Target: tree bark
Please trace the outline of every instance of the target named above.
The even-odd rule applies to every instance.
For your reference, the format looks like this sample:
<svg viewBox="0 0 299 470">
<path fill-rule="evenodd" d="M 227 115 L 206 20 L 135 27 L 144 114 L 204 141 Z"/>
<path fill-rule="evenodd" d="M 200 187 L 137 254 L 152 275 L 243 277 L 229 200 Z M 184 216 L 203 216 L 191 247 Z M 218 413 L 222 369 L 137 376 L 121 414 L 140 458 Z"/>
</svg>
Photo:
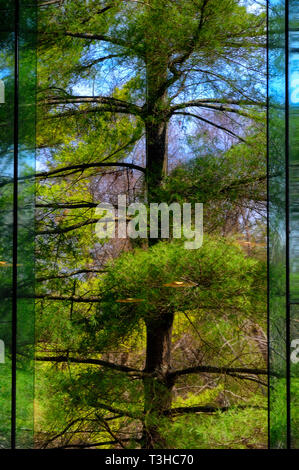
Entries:
<svg viewBox="0 0 299 470">
<path fill-rule="evenodd" d="M 164 86 L 167 79 L 167 65 L 168 59 L 158 54 L 147 59 L 146 110 L 145 122 L 146 138 L 146 166 L 148 202 L 159 202 L 156 192 L 167 172 L 168 160 L 168 124 L 170 108 L 170 104 L 168 98 L 167 90 L 164 90 Z"/>
<path fill-rule="evenodd" d="M 150 373 L 155 371 L 156 377 L 146 377 L 143 379 L 144 389 L 144 407 L 145 421 L 143 433 L 143 447 L 147 449 L 160 448 L 165 448 L 166 444 L 165 440 L 159 432 L 158 425 L 161 417 L 166 415 L 171 407 L 172 399 L 172 389 L 176 378 L 170 376 L 171 368 L 171 347 L 172 339 L 173 313 L 163 313 L 160 318 L 146 322 L 147 339 L 145 372 Z"/>
<path fill-rule="evenodd" d="M 161 417 L 166 415 L 171 406 L 172 398 L 172 390 L 175 379 L 169 376 L 171 365 L 171 347 L 173 320 L 173 312 L 160 312 L 154 318 L 146 320 L 146 332 L 147 338 L 145 372 L 156 372 L 156 377 L 147 377 L 143 379 L 144 391 L 144 411 L 145 417 L 142 444 L 143 449 L 166 448 L 166 441 L 159 432 L 158 425 Z M 167 62 L 158 57 L 157 63 L 153 58 L 148 64 L 147 69 L 147 112 L 145 121 L 146 135 L 146 187 L 148 204 L 155 202 L 160 203 L 159 189 L 167 173 L 168 155 L 168 125 L 169 105 L 167 92 L 161 92 L 163 84 L 167 78 Z M 159 239 L 149 239 L 149 247 L 158 242 Z"/>
<path fill-rule="evenodd" d="M 163 202 L 159 200 L 159 187 L 160 187 L 164 177 L 167 173 L 168 161 L 168 122 L 164 120 L 160 122 L 146 122 L 146 164 L 147 186 L 147 197 L 148 203 L 155 202 Z"/>
</svg>

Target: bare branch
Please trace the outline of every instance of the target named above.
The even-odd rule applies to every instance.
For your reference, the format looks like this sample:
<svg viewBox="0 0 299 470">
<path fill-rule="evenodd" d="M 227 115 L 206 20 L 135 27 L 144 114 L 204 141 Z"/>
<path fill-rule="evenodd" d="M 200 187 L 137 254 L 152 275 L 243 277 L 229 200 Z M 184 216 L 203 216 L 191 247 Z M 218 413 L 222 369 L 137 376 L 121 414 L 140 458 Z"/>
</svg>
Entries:
<svg viewBox="0 0 299 470">
<path fill-rule="evenodd" d="M 125 447 L 123 444 L 122 440 L 118 438 L 118 436 L 114 433 L 105 419 L 97 414 L 94 415 L 98 418 L 98 419 L 103 425 L 110 436 L 117 441 L 122 448 L 126 448 Z"/>
<path fill-rule="evenodd" d="M 60 432 L 45 442 L 45 444 L 41 447 L 45 448 L 52 442 L 54 441 L 65 434 L 72 426 L 78 422 L 82 421 L 85 419 L 83 418 L 77 418 L 79 419 L 75 419 L 68 423 L 66 427 Z"/>
<path fill-rule="evenodd" d="M 246 143 L 246 140 L 236 134 L 232 131 L 222 126 L 204 118 L 203 117 L 193 113 L 185 112 L 176 112 L 172 114 L 175 115 L 181 115 L 193 117 L 202 121 L 229 134 L 234 137 L 245 143 Z"/>
<path fill-rule="evenodd" d="M 80 65 L 75 69 L 79 71 L 85 70 L 93 66 L 105 61 L 105 60 L 109 60 L 118 57 L 122 57 L 122 54 L 109 54 L 109 55 L 93 60 L 92 62 Z"/>
<path fill-rule="evenodd" d="M 242 375 L 231 373 L 229 373 L 230 378 L 231 377 L 234 377 L 242 380 L 246 380 L 254 382 L 266 387 L 269 385 L 265 382 L 256 378 L 249 376 Z"/>
</svg>

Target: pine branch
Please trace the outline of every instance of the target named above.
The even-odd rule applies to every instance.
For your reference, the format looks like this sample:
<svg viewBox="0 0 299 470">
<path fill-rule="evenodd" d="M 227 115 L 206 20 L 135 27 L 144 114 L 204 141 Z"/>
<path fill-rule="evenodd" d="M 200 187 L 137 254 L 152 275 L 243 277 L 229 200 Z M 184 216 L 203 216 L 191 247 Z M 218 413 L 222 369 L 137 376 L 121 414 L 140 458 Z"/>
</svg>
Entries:
<svg viewBox="0 0 299 470">
<path fill-rule="evenodd" d="M 68 301 L 82 303 L 98 303 L 102 300 L 101 299 L 97 297 L 83 297 L 67 296 L 59 295 L 39 294 L 35 294 L 32 296 L 28 296 L 30 297 L 24 296 L 27 298 L 41 299 L 59 301 Z"/>
<path fill-rule="evenodd" d="M 63 32 L 62 33 L 62 34 L 69 37 L 86 39 L 92 41 L 96 40 L 106 42 L 127 48 L 131 48 L 132 46 L 131 44 L 125 41 L 120 38 L 115 38 L 105 35 L 100 34 L 86 33 L 82 32 L 82 33 L 67 31 Z"/>
<path fill-rule="evenodd" d="M 254 382 L 266 387 L 269 385 L 267 383 L 260 380 L 256 378 L 249 376 L 232 373 L 229 373 L 230 378 L 231 377 L 234 377 L 242 380 L 246 380 Z"/>
<path fill-rule="evenodd" d="M 218 111 L 238 114 L 247 118 L 252 119 L 252 116 L 248 113 L 244 111 L 239 109 L 226 106 L 220 103 L 219 105 L 209 104 L 213 101 L 196 100 L 192 100 L 187 102 L 178 104 L 171 107 L 170 115 L 172 115 L 178 110 L 190 107 L 198 107 L 208 109 L 210 109 L 214 111 Z M 233 101 L 229 104 L 236 104 L 241 105 L 246 103 L 243 101 L 233 102 Z M 246 104 L 253 106 L 257 106 L 257 104 L 253 102 L 249 102 Z"/>
<path fill-rule="evenodd" d="M 99 221 L 103 219 L 103 217 L 100 217 L 96 218 L 92 218 L 63 228 L 62 227 L 58 227 L 54 229 L 37 231 L 35 232 L 35 236 L 46 235 L 55 235 L 64 234 L 69 232 L 83 227 L 89 225 L 95 224 L 99 222 Z M 105 218 L 105 222 L 110 222 L 119 220 L 118 219 L 118 217 L 114 217 L 109 219 Z M 130 221 L 131 219 L 130 217 L 126 217 L 126 219 L 121 219 L 123 220 Z"/>
<path fill-rule="evenodd" d="M 110 167 L 114 167 L 127 168 L 134 169 L 141 172 L 146 173 L 146 168 L 136 165 L 132 163 L 116 162 L 106 162 L 102 163 L 80 164 L 60 168 L 46 172 L 42 172 L 28 175 L 18 178 L 19 182 L 34 178 L 45 178 L 54 177 L 59 178 L 68 176 L 90 168 Z M 6 186 L 8 184 L 13 184 L 13 178 L 3 178 L 0 182 L 0 187 Z M 70 173 L 61 173 L 65 171 Z"/>
<path fill-rule="evenodd" d="M 80 24 L 85 24 L 89 22 L 90 20 L 94 19 L 95 16 L 98 15 L 105 13 L 107 11 L 109 11 L 112 7 L 113 9 L 113 5 L 107 5 L 107 6 L 102 8 L 99 10 L 94 12 L 92 16 L 89 17 L 82 20 Z"/>
<path fill-rule="evenodd" d="M 96 208 L 99 204 L 100 203 L 84 202 L 80 202 L 76 203 L 36 203 L 35 206 L 36 208 L 40 208 L 44 209 L 48 208 L 49 209 L 67 209 L 88 208 Z"/>
<path fill-rule="evenodd" d="M 63 36 L 77 38 L 85 39 L 91 41 L 100 41 L 107 42 L 114 45 L 123 47 L 129 49 L 133 47 L 133 45 L 126 41 L 118 37 L 113 37 L 103 34 L 96 34 L 85 32 L 81 32 L 61 31 L 58 30 L 53 32 L 43 31 L 38 31 L 38 35 L 41 37 L 51 37 L 52 35 L 53 39 Z"/>
<path fill-rule="evenodd" d="M 124 55 L 122 54 L 109 54 L 109 55 L 96 59 L 88 63 L 80 65 L 77 66 L 75 70 L 80 72 L 81 71 L 88 69 L 100 63 L 106 61 L 104 60 L 109 60 L 114 58 L 121 57 Z"/>
<path fill-rule="evenodd" d="M 43 444 L 42 448 L 46 448 L 49 444 L 65 434 L 73 425 L 79 422 L 84 421 L 84 418 L 78 418 L 73 420 L 69 423 L 67 425 L 62 431 L 55 435 L 51 438 L 44 444 Z"/>
<path fill-rule="evenodd" d="M 121 410 L 111 406 L 107 405 L 103 403 L 96 403 L 96 408 L 99 409 L 103 409 L 119 415 L 121 416 L 125 416 L 135 419 L 143 420 L 143 417 L 137 414 L 131 413 L 127 411 Z"/>
<path fill-rule="evenodd" d="M 237 188 L 241 186 L 246 186 L 250 185 L 254 183 L 260 183 L 267 180 L 267 174 L 254 178 L 246 178 L 234 181 L 229 185 L 223 188 L 218 192 L 223 193 L 225 193 Z M 279 175 L 272 175 L 272 177 L 277 176 Z"/>
<path fill-rule="evenodd" d="M 37 361 L 48 362 L 53 362 L 58 363 L 65 362 L 81 364 L 86 364 L 102 366 L 107 368 L 124 372 L 135 375 L 142 376 L 145 374 L 141 371 L 130 367 L 109 362 L 98 359 L 93 359 L 73 358 L 66 356 L 47 357 L 43 356 L 37 356 L 36 359 Z M 117 415 L 120 410 L 117 410 Z"/>
<path fill-rule="evenodd" d="M 234 409 L 246 409 L 250 408 L 257 409 L 268 409 L 265 407 L 261 407 L 253 405 L 238 405 L 234 406 L 226 406 L 222 407 L 212 406 L 201 406 L 183 407 L 179 407 L 170 409 L 165 412 L 166 415 L 170 415 L 170 416 L 182 414 L 197 413 L 214 413 L 219 411 L 223 412 L 228 411 Z"/>
<path fill-rule="evenodd" d="M 130 109 L 124 108 L 115 109 L 111 110 L 111 107 L 106 106 L 99 106 L 95 107 L 92 107 L 88 109 L 73 109 L 63 112 L 57 113 L 52 115 L 47 119 L 67 118 L 75 116 L 76 117 L 80 115 L 82 115 L 86 116 L 87 114 L 94 113 L 109 113 L 114 112 L 122 114 L 127 114 L 131 115 L 132 113 Z"/>
<path fill-rule="evenodd" d="M 36 231 L 35 234 L 36 236 L 45 235 L 52 235 L 68 233 L 69 232 L 85 226 L 95 224 L 101 220 L 101 218 L 92 218 L 64 228 L 59 227 L 51 230 L 46 230 Z"/>
<path fill-rule="evenodd" d="M 59 175 L 59 173 L 64 172 L 72 171 L 72 174 L 78 172 L 83 171 L 87 169 L 93 168 L 110 167 L 118 167 L 134 169 L 141 172 L 145 173 L 146 169 L 143 167 L 136 165 L 132 163 L 118 162 L 102 162 L 98 163 L 85 163 L 73 165 L 68 166 L 44 172 L 36 173 L 35 176 L 37 178 L 47 178 L 55 176 L 56 177 L 62 177 L 67 176 L 67 174 Z"/>
<path fill-rule="evenodd" d="M 78 269 L 80 270 L 73 271 L 69 273 L 66 274 L 56 275 L 45 277 L 39 277 L 35 279 L 35 282 L 42 282 L 55 279 L 63 279 L 71 277 L 78 274 L 93 273 L 105 273 L 108 271 L 107 270 L 87 269 Z"/>
<path fill-rule="evenodd" d="M 268 375 L 268 371 L 265 369 L 252 369 L 244 367 L 236 368 L 225 367 L 203 366 L 196 366 L 172 372 L 168 375 L 172 378 L 176 378 L 183 375 L 201 373 L 217 373 L 221 374 L 240 373 L 244 373 L 256 375 Z"/>
<path fill-rule="evenodd" d="M 47 105 L 74 104 L 85 103 L 95 103 L 107 105 L 109 106 L 111 111 L 123 110 L 124 109 L 133 114 L 137 115 L 141 115 L 142 109 L 138 106 L 132 103 L 127 102 L 122 100 L 111 97 L 99 96 L 73 96 L 61 97 L 59 96 L 46 99 L 41 102 Z"/>
<path fill-rule="evenodd" d="M 76 448 L 80 449 L 97 447 L 109 445 L 119 444 L 119 442 L 118 440 L 114 440 L 112 441 L 100 442 L 96 443 L 76 444 L 69 444 L 62 446 L 56 447 L 59 449 Z M 138 441 L 138 439 L 128 438 L 122 438 L 122 442 Z"/>
<path fill-rule="evenodd" d="M 176 65 L 181 65 L 188 60 L 194 51 L 197 42 L 202 28 L 204 23 L 204 16 L 205 10 L 209 1 L 210 0 L 203 0 L 203 2 L 200 11 L 200 17 L 197 28 L 192 39 L 188 41 L 188 47 L 187 47 L 185 52 L 171 61 L 169 65 L 170 70 Z"/>
</svg>

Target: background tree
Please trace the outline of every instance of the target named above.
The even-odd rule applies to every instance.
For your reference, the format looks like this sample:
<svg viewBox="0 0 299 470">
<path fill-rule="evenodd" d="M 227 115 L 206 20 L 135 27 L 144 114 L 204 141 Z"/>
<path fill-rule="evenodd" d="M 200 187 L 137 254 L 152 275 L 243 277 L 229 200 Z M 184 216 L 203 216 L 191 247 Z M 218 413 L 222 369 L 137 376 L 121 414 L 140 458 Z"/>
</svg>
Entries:
<svg viewBox="0 0 299 470">
<path fill-rule="evenodd" d="M 239 232 L 241 211 L 249 221 L 251 214 L 263 213 L 265 171 L 264 167 L 262 74 L 263 54 L 264 14 L 249 13 L 241 2 L 226 0 L 220 3 L 213 0 L 132 2 L 128 1 L 100 2 L 70 0 L 52 4 L 40 4 L 39 98 L 41 107 L 39 141 L 42 157 L 37 177 L 44 182 L 38 189 L 38 217 L 39 221 L 37 249 L 41 287 L 37 295 L 42 307 L 41 351 L 50 352 L 49 361 L 68 363 L 82 359 L 81 354 L 100 354 L 101 358 L 86 359 L 111 370 L 121 372 L 118 362 L 103 361 L 102 357 L 110 349 L 104 343 L 90 342 L 94 335 L 113 337 L 114 329 L 118 335 L 119 306 L 106 301 L 107 312 L 111 312 L 112 323 L 108 325 L 101 316 L 102 291 L 111 279 L 98 274 L 106 270 L 107 259 L 118 254 L 121 248 L 114 241 L 102 246 L 95 237 L 93 227 L 97 220 L 93 209 L 103 200 L 115 201 L 118 190 L 127 192 L 132 200 L 144 200 L 148 203 L 164 200 L 204 201 L 216 212 L 207 220 L 210 230 L 225 233 Z M 144 391 L 143 430 L 137 439 L 146 448 L 166 445 L 156 420 L 170 413 L 173 385 L 171 381 L 171 347 L 175 307 L 160 311 L 158 304 L 152 303 L 157 312 L 142 316 L 146 332 L 145 367 L 142 373 Z M 169 150 L 173 144 L 172 133 L 181 128 L 183 120 L 186 134 L 193 134 L 193 141 L 184 140 L 178 148 L 184 159 L 188 158 L 187 146 L 193 157 L 197 147 L 199 156 L 191 163 L 182 165 L 169 174 Z M 172 244 L 157 248 L 152 238 L 148 254 L 138 254 L 154 273 L 159 266 L 158 260 L 151 257 L 155 250 L 166 250 L 167 256 L 172 257 Z M 211 128 L 217 132 L 219 144 L 214 143 L 212 152 L 207 150 L 208 145 L 202 141 L 203 154 L 199 144 L 204 135 L 211 137 Z M 177 274 L 181 278 L 190 261 L 187 253 L 183 253 L 186 264 Z M 127 281 L 115 279 L 120 294 Z M 223 134 L 231 137 L 227 149 L 223 144 Z M 106 404 L 106 412 L 114 412 L 114 407 Z M 194 133 L 194 122 L 202 123 Z M 215 253 L 213 259 L 207 258 L 211 266 L 217 257 Z M 135 258 L 130 258 L 133 270 Z M 208 295 L 217 287 L 212 285 Z M 83 381 L 78 389 L 82 392 Z"/>
</svg>

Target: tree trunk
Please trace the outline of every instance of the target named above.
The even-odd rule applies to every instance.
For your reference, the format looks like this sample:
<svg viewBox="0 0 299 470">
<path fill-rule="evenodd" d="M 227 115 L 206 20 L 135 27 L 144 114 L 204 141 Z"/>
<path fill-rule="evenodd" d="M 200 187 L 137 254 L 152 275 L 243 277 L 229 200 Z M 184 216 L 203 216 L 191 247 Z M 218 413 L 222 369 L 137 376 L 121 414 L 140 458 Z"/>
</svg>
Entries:
<svg viewBox="0 0 299 470">
<path fill-rule="evenodd" d="M 164 177 L 167 173 L 168 159 L 168 134 L 169 104 L 167 91 L 164 87 L 167 77 L 167 58 L 162 59 L 160 55 L 150 59 L 147 64 L 146 117 L 145 121 L 146 137 L 146 163 L 148 202 L 159 202 L 156 192 L 160 185 Z"/>
<path fill-rule="evenodd" d="M 171 346 L 173 319 L 173 313 L 163 313 L 161 318 L 147 322 L 146 326 L 147 336 L 146 358 L 145 371 L 149 373 L 156 373 L 154 378 L 145 378 L 143 382 L 144 386 L 144 404 L 145 422 L 143 434 L 143 447 L 149 449 L 166 447 L 165 439 L 159 434 L 158 425 L 161 417 L 165 416 L 165 412 L 171 407 L 172 399 L 172 389 L 174 384 L 173 380 L 169 378 L 171 355 Z"/>
<path fill-rule="evenodd" d="M 146 164 L 147 186 L 147 197 L 148 203 L 155 202 L 163 202 L 159 200 L 159 188 L 164 178 L 167 174 L 168 160 L 168 122 L 164 120 L 160 122 L 146 122 Z"/>
<path fill-rule="evenodd" d="M 160 419 L 171 406 L 173 382 L 168 376 L 171 360 L 171 347 L 173 316 L 172 312 L 163 312 L 157 317 L 146 320 L 146 330 L 147 338 L 145 371 L 157 375 L 153 378 L 144 378 L 144 407 L 145 419 L 143 433 L 143 449 L 166 448 L 166 442 L 159 432 L 158 427 Z M 164 177 L 167 173 L 168 155 L 168 97 L 166 92 L 161 93 L 161 88 L 167 77 L 167 67 L 161 68 L 161 62 L 160 58 L 158 67 L 153 59 L 147 69 L 147 116 L 145 121 L 146 133 L 146 158 L 147 180 L 147 203 L 160 202 L 159 189 Z M 157 243 L 160 239 L 149 239 L 149 246 Z"/>
</svg>

